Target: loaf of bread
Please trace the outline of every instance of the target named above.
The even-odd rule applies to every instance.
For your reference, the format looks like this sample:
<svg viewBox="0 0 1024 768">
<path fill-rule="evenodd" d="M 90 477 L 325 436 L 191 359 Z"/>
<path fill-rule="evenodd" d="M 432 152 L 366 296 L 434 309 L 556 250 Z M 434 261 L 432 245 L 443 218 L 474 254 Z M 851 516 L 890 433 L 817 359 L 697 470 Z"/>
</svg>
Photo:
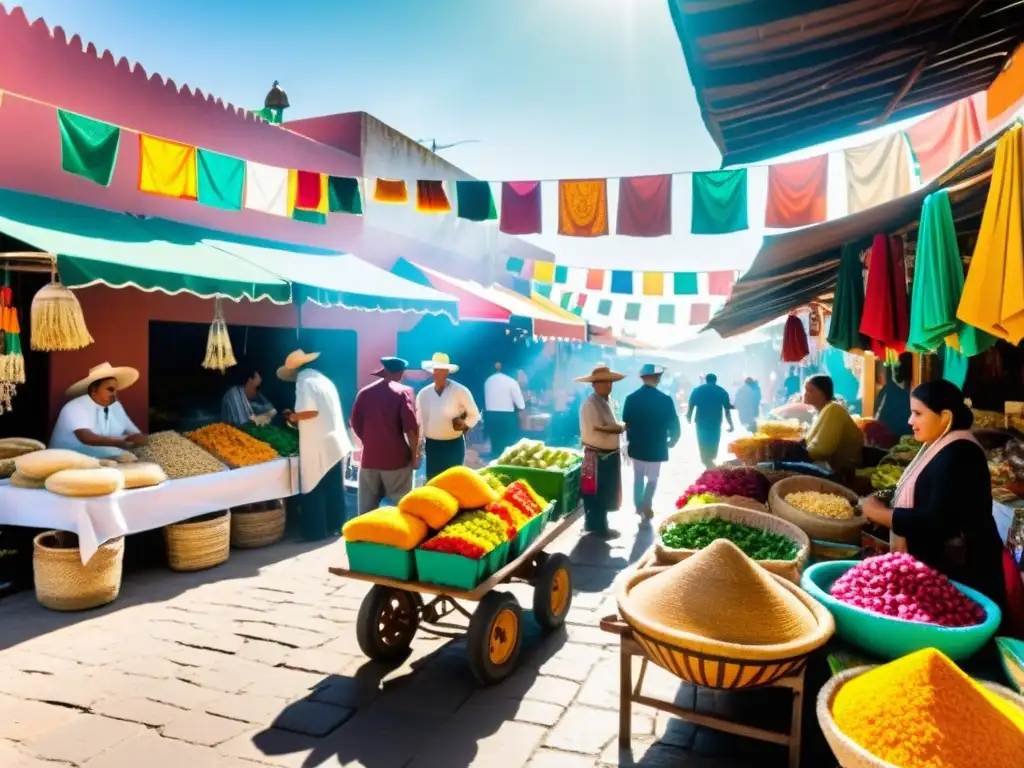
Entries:
<svg viewBox="0 0 1024 768">
<path fill-rule="evenodd" d="M 44 480 L 53 474 L 62 470 L 75 469 L 95 469 L 101 467 L 100 460 L 75 451 L 62 449 L 46 449 L 25 454 L 15 458 L 16 467 L 18 471 L 27 477 L 38 480 Z"/>
<path fill-rule="evenodd" d="M 119 469 L 107 468 L 97 468 L 95 469 L 67 469 L 59 471 L 46 478 L 45 485 L 47 490 L 56 494 L 69 497 L 93 497 L 109 495 L 123 489 L 125 485 L 125 477 Z"/>
<path fill-rule="evenodd" d="M 12 459 L 28 453 L 43 450 L 47 447 L 44 444 L 38 441 L 27 438 L 12 437 L 0 439 L 0 459 Z"/>
<path fill-rule="evenodd" d="M 159 485 L 168 479 L 162 468 L 155 463 L 143 462 L 138 462 L 119 465 L 116 469 L 124 476 L 126 489 L 149 487 Z"/>
<path fill-rule="evenodd" d="M 28 489 L 35 489 L 39 490 L 45 487 L 44 481 L 30 478 L 20 472 L 16 471 L 9 477 L 9 484 L 13 487 Z"/>
</svg>

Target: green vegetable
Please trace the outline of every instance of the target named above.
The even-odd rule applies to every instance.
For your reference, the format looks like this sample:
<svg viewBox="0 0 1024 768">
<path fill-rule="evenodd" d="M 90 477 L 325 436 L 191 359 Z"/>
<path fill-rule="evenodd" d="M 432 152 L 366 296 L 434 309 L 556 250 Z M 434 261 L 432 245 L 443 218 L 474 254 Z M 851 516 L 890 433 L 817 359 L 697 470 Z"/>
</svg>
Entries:
<svg viewBox="0 0 1024 768">
<path fill-rule="evenodd" d="M 299 453 L 299 440 L 297 431 L 272 425 L 257 425 L 251 422 L 240 428 L 246 433 L 258 440 L 267 444 L 282 456 L 295 455 Z"/>
<path fill-rule="evenodd" d="M 788 537 L 717 517 L 709 517 L 685 523 L 676 523 L 668 527 L 662 534 L 662 541 L 668 548 L 701 550 L 717 539 L 726 539 L 734 543 L 746 554 L 754 560 L 794 560 L 798 553 L 797 543 Z"/>
</svg>

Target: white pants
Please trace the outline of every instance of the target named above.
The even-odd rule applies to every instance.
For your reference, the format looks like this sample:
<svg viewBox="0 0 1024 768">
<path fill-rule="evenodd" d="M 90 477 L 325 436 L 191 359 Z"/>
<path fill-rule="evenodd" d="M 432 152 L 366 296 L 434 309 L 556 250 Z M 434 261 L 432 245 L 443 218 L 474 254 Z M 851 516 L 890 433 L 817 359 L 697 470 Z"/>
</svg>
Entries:
<svg viewBox="0 0 1024 768">
<path fill-rule="evenodd" d="M 656 493 L 662 462 L 648 462 L 636 460 L 632 460 L 634 479 L 634 498 L 635 508 L 639 511 L 646 509 L 652 509 L 653 498 Z"/>
</svg>

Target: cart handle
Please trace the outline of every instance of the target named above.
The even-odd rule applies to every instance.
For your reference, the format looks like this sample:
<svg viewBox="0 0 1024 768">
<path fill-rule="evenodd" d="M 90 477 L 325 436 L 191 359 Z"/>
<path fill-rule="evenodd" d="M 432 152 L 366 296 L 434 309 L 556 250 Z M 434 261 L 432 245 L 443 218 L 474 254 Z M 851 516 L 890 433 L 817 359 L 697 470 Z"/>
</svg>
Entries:
<svg viewBox="0 0 1024 768">
<path fill-rule="evenodd" d="M 630 626 L 626 623 L 617 615 L 611 614 L 600 619 L 600 629 L 606 632 L 622 636 L 629 634 L 631 630 Z"/>
</svg>

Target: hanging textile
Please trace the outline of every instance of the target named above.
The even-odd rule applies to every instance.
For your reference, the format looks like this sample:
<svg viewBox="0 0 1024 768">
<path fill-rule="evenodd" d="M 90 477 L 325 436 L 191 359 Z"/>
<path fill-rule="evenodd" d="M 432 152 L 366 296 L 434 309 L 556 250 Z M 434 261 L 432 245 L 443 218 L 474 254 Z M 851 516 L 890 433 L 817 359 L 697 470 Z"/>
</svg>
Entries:
<svg viewBox="0 0 1024 768">
<path fill-rule="evenodd" d="M 709 294 L 713 296 L 730 296 L 732 292 L 736 279 L 736 272 L 731 269 L 726 271 L 714 271 L 708 273 Z"/>
<path fill-rule="evenodd" d="M 637 302 L 628 302 L 625 309 L 624 320 L 633 322 L 639 320 L 641 311 L 641 304 Z"/>
<path fill-rule="evenodd" d="M 658 308 L 658 324 L 675 324 L 676 314 L 676 308 L 674 304 L 661 304 Z"/>
<path fill-rule="evenodd" d="M 833 303 L 833 312 L 829 326 L 827 341 L 829 345 L 841 351 L 855 353 L 868 349 L 870 341 L 861 334 L 860 330 L 863 316 L 865 297 L 865 287 L 860 255 L 866 243 L 855 242 L 842 247 Z"/>
<path fill-rule="evenodd" d="M 532 279 L 540 283 L 547 283 L 549 284 L 553 282 L 555 266 L 553 262 L 543 262 L 539 261 L 534 263 L 534 270 Z"/>
<path fill-rule="evenodd" d="M 491 221 L 497 219 L 497 212 L 490 183 L 486 181 L 472 180 L 457 180 L 456 185 L 457 216 L 463 219 L 480 222 L 485 221 Z"/>
<path fill-rule="evenodd" d="M 408 189 L 405 181 L 392 179 L 376 178 L 374 189 L 374 201 L 378 203 L 389 204 L 405 204 L 409 202 Z"/>
<path fill-rule="evenodd" d="M 140 159 L 138 189 L 143 192 L 174 198 L 193 200 L 197 199 L 197 174 L 196 147 L 161 139 L 144 134 L 139 134 L 139 145 Z"/>
<path fill-rule="evenodd" d="M 547 299 L 551 298 L 553 287 L 551 284 L 538 284 L 533 286 L 533 290 L 540 295 Z"/>
<path fill-rule="evenodd" d="M 509 256 L 506 262 L 506 269 L 509 273 L 520 275 L 525 266 L 525 260 L 519 257 Z"/>
<path fill-rule="evenodd" d="M 747 169 L 738 169 L 696 173 L 692 174 L 692 206 L 691 233 L 704 235 L 725 234 L 748 229 L 747 194 Z"/>
<path fill-rule="evenodd" d="M 309 171 L 296 170 L 296 188 L 295 207 L 307 210 L 319 210 L 321 203 L 322 195 L 321 174 Z"/>
<path fill-rule="evenodd" d="M 809 348 L 807 335 L 802 321 L 795 315 L 791 315 L 787 318 L 784 328 L 781 361 L 785 363 L 799 363 L 809 355 Z"/>
<path fill-rule="evenodd" d="M 675 295 L 697 295 L 699 291 L 698 288 L 698 277 L 697 273 L 687 272 L 676 272 L 673 278 L 673 291 Z"/>
<path fill-rule="evenodd" d="M 1021 44 L 986 91 L 986 115 L 988 123 L 997 123 L 1017 112 L 1024 104 L 1024 44 Z"/>
<path fill-rule="evenodd" d="M 901 133 L 895 133 L 867 145 L 845 150 L 844 154 L 847 179 L 848 214 L 853 214 L 907 194 L 911 191 L 911 176 L 906 141 Z"/>
<path fill-rule="evenodd" d="M 562 294 L 560 301 L 561 308 L 565 310 L 569 310 L 571 305 L 572 294 L 567 292 Z"/>
<path fill-rule="evenodd" d="M 416 185 L 416 210 L 421 213 L 441 214 L 451 212 L 451 205 L 446 193 L 443 181 L 437 180 L 417 180 Z"/>
<path fill-rule="evenodd" d="M 558 284 L 566 284 L 568 277 L 568 267 L 562 266 L 556 266 L 555 273 L 554 282 Z"/>
<path fill-rule="evenodd" d="M 330 176 L 328 180 L 328 211 L 332 213 L 336 212 L 354 215 L 362 215 L 363 211 L 362 200 L 358 178 Z"/>
<path fill-rule="evenodd" d="M 84 116 L 58 109 L 57 116 L 61 137 L 61 147 L 62 169 L 66 172 L 83 177 L 105 187 L 110 184 L 116 163 L 119 148 L 120 132 L 119 127 Z"/>
<path fill-rule="evenodd" d="M 824 222 L 827 218 L 828 175 L 829 158 L 827 154 L 792 162 L 770 165 L 768 173 L 768 187 L 765 217 L 765 226 L 771 228 L 794 228 Z"/>
<path fill-rule="evenodd" d="M 601 291 L 604 291 L 605 274 L 605 270 L 597 269 L 587 269 L 586 284 L 586 290 Z"/>
<path fill-rule="evenodd" d="M 596 237 L 609 235 L 607 197 L 607 182 L 604 178 L 591 180 L 563 180 L 559 182 L 559 234 L 564 236 L 583 237 Z"/>
<path fill-rule="evenodd" d="M 869 260 L 867 283 L 860 329 L 860 333 L 871 341 L 871 349 L 878 359 L 885 359 L 887 349 L 899 354 L 905 351 L 909 327 L 905 268 L 902 238 L 880 234 L 875 236 Z"/>
<path fill-rule="evenodd" d="M 956 386 L 962 389 L 966 380 L 969 368 L 969 358 L 947 345 L 942 345 L 943 369 L 943 379 L 952 383 Z"/>
<path fill-rule="evenodd" d="M 287 169 L 246 160 L 245 179 L 245 208 L 279 216 L 288 216 L 288 200 L 289 174 Z"/>
<path fill-rule="evenodd" d="M 597 311 L 599 315 L 606 316 L 610 315 L 612 307 L 612 301 L 609 299 L 600 299 L 598 306 Z"/>
<path fill-rule="evenodd" d="M 633 294 L 633 271 L 616 270 L 612 272 L 610 292 L 614 294 Z"/>
<path fill-rule="evenodd" d="M 224 210 L 238 211 L 242 209 L 245 184 L 245 160 L 199 148 L 197 152 L 197 188 L 198 202 L 207 206 Z"/>
<path fill-rule="evenodd" d="M 991 183 L 976 244 L 957 313 L 960 320 L 1017 346 L 1024 337 L 1024 229 L 1022 225 L 1022 153 L 1022 129 L 1018 124 L 1001 138 L 997 146 Z"/>
<path fill-rule="evenodd" d="M 704 303 L 694 303 L 690 305 L 690 311 L 689 324 L 692 326 L 699 325 L 704 326 L 711 320 L 711 308 L 710 304 Z"/>
<path fill-rule="evenodd" d="M 540 234 L 542 229 L 542 203 L 540 183 L 535 181 L 523 181 L 519 182 L 503 182 L 499 230 L 506 234 L 515 235 Z"/>
<path fill-rule="evenodd" d="M 672 230 L 672 175 L 661 175 L 630 177 L 620 178 L 617 214 L 616 234 L 637 237 L 657 237 L 670 235 Z"/>
<path fill-rule="evenodd" d="M 964 288 L 964 274 L 948 192 L 940 189 L 924 200 L 920 220 L 910 307 L 910 322 L 907 349 L 917 352 L 934 352 L 944 341 L 968 357 L 978 355 L 995 344 L 995 338 L 957 318 L 957 310 Z"/>
<path fill-rule="evenodd" d="M 662 296 L 664 293 L 664 273 L 660 272 L 644 272 L 642 280 L 642 291 L 644 295 L 655 296 Z"/>
<path fill-rule="evenodd" d="M 905 131 L 919 169 L 921 182 L 927 184 L 981 141 L 983 135 L 973 98 L 964 98 L 934 112 Z"/>
</svg>

